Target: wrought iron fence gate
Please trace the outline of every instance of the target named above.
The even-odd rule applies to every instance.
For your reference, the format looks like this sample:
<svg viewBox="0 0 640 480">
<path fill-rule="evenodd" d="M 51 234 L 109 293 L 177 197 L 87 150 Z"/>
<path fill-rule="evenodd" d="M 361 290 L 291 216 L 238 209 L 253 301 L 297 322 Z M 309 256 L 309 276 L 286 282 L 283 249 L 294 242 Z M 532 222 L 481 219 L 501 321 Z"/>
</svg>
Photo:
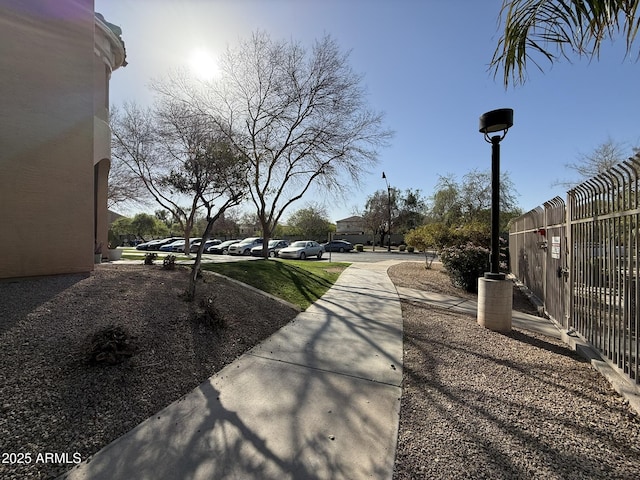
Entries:
<svg viewBox="0 0 640 480">
<path fill-rule="evenodd" d="M 512 272 L 521 281 L 543 302 L 546 313 L 564 329 L 573 329 L 632 379 L 640 384 L 640 326 L 638 306 L 640 292 L 638 288 L 640 240 L 637 235 L 640 222 L 640 201 L 638 197 L 640 182 L 640 154 L 585 182 L 568 192 L 566 204 L 559 196 L 516 219 L 510 229 L 510 249 Z"/>
</svg>

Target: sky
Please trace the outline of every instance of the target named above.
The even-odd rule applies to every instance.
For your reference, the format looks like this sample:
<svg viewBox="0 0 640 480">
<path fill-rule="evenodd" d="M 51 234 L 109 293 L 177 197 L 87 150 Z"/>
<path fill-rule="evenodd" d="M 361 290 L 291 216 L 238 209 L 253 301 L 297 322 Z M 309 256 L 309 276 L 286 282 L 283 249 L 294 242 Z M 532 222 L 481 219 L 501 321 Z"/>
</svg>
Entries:
<svg viewBox="0 0 640 480">
<path fill-rule="evenodd" d="M 514 124 L 501 144 L 501 170 L 508 173 L 516 189 L 519 207 L 526 212 L 557 196 L 565 197 L 565 189 L 552 183 L 575 176 L 564 165 L 578 160 L 580 155 L 589 154 L 609 138 L 629 148 L 640 145 L 639 110 L 640 63 L 635 62 L 637 51 L 626 57 L 623 36 L 603 45 L 599 60 L 575 57 L 551 65 L 538 58 L 545 72 L 530 64 L 526 84 L 504 88 L 501 71 L 496 78 L 488 67 L 501 34 L 499 20 L 500 0 L 95 0 L 95 11 L 123 29 L 128 65 L 113 72 L 110 85 L 110 104 L 118 106 L 128 102 L 151 106 L 154 97 L 148 86 L 152 79 L 162 79 L 175 68 L 191 68 L 195 74 L 215 72 L 215 58 L 257 30 L 267 31 L 273 39 L 294 40 L 309 46 L 327 33 L 349 54 L 350 67 L 363 76 L 369 106 L 385 114 L 385 126 L 395 132 L 389 146 L 380 150 L 378 165 L 361 175 L 361 186 L 345 199 L 328 200 L 326 206 L 331 222 L 345 218 L 363 209 L 368 195 L 387 188 L 381 172 L 385 173 L 391 188 L 420 190 L 426 198 L 432 194 L 440 176 L 453 175 L 459 180 L 473 169 L 488 171 L 491 166 L 491 148 L 478 131 L 480 114 L 503 107 L 514 109 Z M 304 198 L 291 207 L 291 212 L 316 199 Z"/>
</svg>

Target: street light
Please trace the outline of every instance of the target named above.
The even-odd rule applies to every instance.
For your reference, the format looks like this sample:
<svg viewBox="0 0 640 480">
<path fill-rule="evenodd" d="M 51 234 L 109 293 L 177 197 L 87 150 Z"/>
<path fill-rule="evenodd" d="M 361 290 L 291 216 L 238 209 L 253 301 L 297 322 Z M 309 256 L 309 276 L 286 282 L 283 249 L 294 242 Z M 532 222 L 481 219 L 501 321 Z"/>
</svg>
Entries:
<svg viewBox="0 0 640 480">
<path fill-rule="evenodd" d="M 477 318 L 478 324 L 491 330 L 505 333 L 511 331 L 512 319 L 512 283 L 505 280 L 505 275 L 500 273 L 499 224 L 500 184 L 500 142 L 506 135 L 508 130 L 513 124 L 513 109 L 500 109 L 485 113 L 480 118 L 480 126 L 479 131 L 484 134 L 484 139 L 492 145 L 492 166 L 491 171 L 492 183 L 491 220 L 491 265 L 490 272 L 486 272 L 483 277 L 478 279 L 478 305 Z M 490 135 L 498 132 L 503 132 L 495 135 Z"/>
<path fill-rule="evenodd" d="M 385 181 L 387 186 L 388 198 L 388 252 L 392 251 L 391 250 L 391 192 L 390 187 L 385 174 L 383 170 L 382 177 Z"/>
<path fill-rule="evenodd" d="M 508 130 L 513 124 L 513 110 L 508 108 L 490 111 L 482 115 L 479 122 L 480 127 L 479 131 L 484 134 L 484 137 L 487 142 L 492 144 L 492 165 L 491 169 L 492 185 L 491 218 L 491 267 L 490 272 L 485 273 L 485 278 L 500 280 L 505 280 L 505 275 L 501 274 L 499 269 L 500 257 L 499 240 L 500 186 L 500 141 L 505 138 Z M 498 135 L 490 136 L 489 134 L 502 131 L 502 135 Z"/>
</svg>

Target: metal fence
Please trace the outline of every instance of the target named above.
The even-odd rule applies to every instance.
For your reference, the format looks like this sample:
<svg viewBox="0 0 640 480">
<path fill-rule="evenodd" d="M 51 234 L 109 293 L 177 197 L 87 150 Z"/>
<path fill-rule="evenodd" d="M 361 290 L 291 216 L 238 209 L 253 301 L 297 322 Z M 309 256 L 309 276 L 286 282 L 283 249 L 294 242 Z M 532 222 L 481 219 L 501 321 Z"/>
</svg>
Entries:
<svg viewBox="0 0 640 480">
<path fill-rule="evenodd" d="M 512 272 L 523 283 L 542 301 L 546 313 L 564 329 L 572 329 L 595 347 L 607 358 L 631 378 L 640 384 L 640 328 L 638 304 L 640 293 L 638 287 L 640 241 L 637 236 L 640 223 L 640 154 L 585 182 L 568 192 L 566 204 L 559 196 L 516 219 L 512 224 L 509 238 Z"/>
</svg>

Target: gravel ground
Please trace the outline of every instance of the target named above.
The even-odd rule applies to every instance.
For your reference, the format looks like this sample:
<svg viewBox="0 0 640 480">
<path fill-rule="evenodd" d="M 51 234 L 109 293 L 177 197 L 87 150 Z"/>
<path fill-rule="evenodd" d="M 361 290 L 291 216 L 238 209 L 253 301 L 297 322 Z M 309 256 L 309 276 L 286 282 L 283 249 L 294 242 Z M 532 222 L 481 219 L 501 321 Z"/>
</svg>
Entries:
<svg viewBox="0 0 640 480">
<path fill-rule="evenodd" d="M 199 287 L 199 299 L 191 304 L 179 299 L 187 280 L 186 270 L 165 271 L 158 266 L 101 265 L 90 275 L 68 275 L 0 283 L 0 456 L 0 479 L 51 479 L 67 471 L 76 459 L 85 459 L 144 420 L 191 390 L 222 367 L 293 319 L 297 313 L 295 309 L 222 279 L 206 276 L 207 281 Z M 93 334 L 110 325 L 121 326 L 129 337 L 133 355 L 117 366 L 94 364 L 88 361 Z M 199 300 L 212 297 L 226 325 L 222 330 L 202 320 L 197 320 Z"/>
<path fill-rule="evenodd" d="M 412 302 L 402 302 L 404 325 L 404 379 L 398 443 L 394 479 L 640 479 L 640 420 L 602 376 L 560 341 L 517 329 L 506 336 L 478 327 L 474 317 Z M 396 285 L 456 294 L 447 277 L 438 268 L 427 272 L 422 265 L 406 263 L 390 267 L 389 274 Z M 514 308 L 527 310 L 526 300 L 514 290 Z"/>
<path fill-rule="evenodd" d="M 70 468 L 76 458 L 84 459 L 187 392 L 296 316 L 296 310 L 220 279 L 208 277 L 199 290 L 200 299 L 212 298 L 227 326 L 221 330 L 195 319 L 199 301 L 189 305 L 178 298 L 186 283 L 184 270 L 169 271 L 137 265 L 101 265 L 90 275 L 70 275 L 0 283 L 0 479 L 52 479 Z M 640 421 L 597 372 L 557 340 L 517 330 L 505 336 L 478 327 L 475 318 L 419 304 L 403 302 L 405 336 L 404 381 L 395 479 L 445 478 L 496 479 L 640 478 Z M 122 326 L 130 337 L 133 356 L 117 366 L 94 365 L 88 361 L 91 335 L 110 325 Z M 427 271 L 420 262 L 394 266 L 388 271 L 395 284 L 463 296 L 473 296 L 456 290 L 438 267 Z M 514 289 L 514 308 L 530 313 L 536 310 Z M 13 454 L 31 455 L 29 464 L 17 464 Z"/>
</svg>

